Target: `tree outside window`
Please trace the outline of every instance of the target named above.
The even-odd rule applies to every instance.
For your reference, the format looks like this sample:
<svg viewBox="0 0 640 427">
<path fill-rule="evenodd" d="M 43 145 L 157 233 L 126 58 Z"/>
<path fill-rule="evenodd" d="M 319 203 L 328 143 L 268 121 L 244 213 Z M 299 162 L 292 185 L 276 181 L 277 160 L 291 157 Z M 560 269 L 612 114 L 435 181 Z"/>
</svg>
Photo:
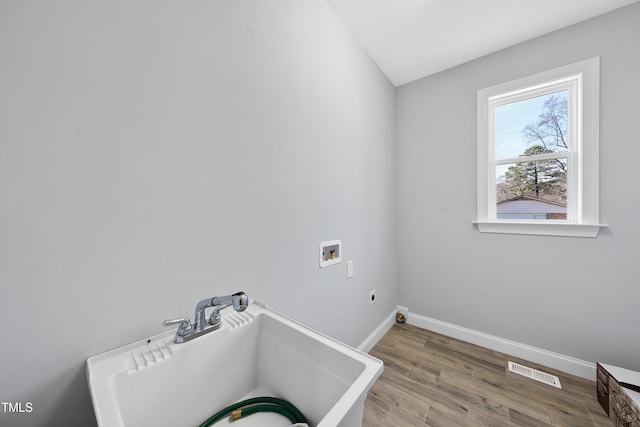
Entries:
<svg viewBox="0 0 640 427">
<path fill-rule="evenodd" d="M 500 203 L 509 200 L 525 197 L 566 205 L 567 195 L 567 162 L 565 157 L 555 159 L 517 162 L 509 165 L 505 172 L 497 176 L 496 189 L 496 202 Z M 567 113 L 567 99 L 565 91 L 546 95 L 536 121 L 529 123 L 521 129 L 520 134 L 528 147 L 518 157 L 528 157 L 568 150 Z M 508 120 L 511 115 L 496 113 L 495 121 Z M 525 108 L 530 111 L 533 107 L 514 105 L 509 105 L 505 107 L 511 110 Z M 503 144 L 521 145 L 512 141 L 504 141 Z M 527 102 L 529 99 L 515 103 Z M 502 147 L 496 146 L 497 151 Z"/>
</svg>

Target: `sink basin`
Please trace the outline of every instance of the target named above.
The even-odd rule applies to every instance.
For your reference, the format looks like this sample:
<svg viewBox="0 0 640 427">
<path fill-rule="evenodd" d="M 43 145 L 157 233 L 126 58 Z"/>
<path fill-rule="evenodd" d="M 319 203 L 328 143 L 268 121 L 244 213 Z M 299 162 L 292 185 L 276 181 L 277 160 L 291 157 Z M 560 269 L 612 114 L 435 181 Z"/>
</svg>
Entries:
<svg viewBox="0 0 640 427">
<path fill-rule="evenodd" d="M 237 312 L 227 309 L 222 312 L 222 325 L 220 329 L 181 344 L 174 344 L 175 329 L 90 358 L 87 362 L 87 378 L 97 422 L 100 427 L 198 426 L 211 415 L 232 404 L 250 397 L 273 396 L 287 400 L 303 412 L 312 427 L 361 426 L 365 398 L 369 389 L 382 372 L 383 365 L 381 361 L 331 338 L 321 334 L 269 309 L 264 303 L 254 300 L 244 312 Z M 235 427 L 262 426 L 289 427 L 292 422 L 276 413 L 258 413 L 232 422 Z M 214 426 L 229 425 L 230 421 L 223 419 Z"/>
</svg>

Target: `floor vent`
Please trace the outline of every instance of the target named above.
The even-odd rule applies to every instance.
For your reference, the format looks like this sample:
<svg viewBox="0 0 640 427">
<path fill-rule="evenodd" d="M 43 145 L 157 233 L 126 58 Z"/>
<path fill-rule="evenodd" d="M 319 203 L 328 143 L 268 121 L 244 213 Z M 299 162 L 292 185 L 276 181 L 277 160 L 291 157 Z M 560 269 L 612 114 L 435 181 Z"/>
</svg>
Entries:
<svg viewBox="0 0 640 427">
<path fill-rule="evenodd" d="M 509 361 L 508 366 L 509 371 L 513 372 L 546 384 L 551 385 L 557 388 L 562 388 L 558 377 L 553 375 L 548 374 L 544 372 L 533 369 L 526 366 Z"/>
</svg>

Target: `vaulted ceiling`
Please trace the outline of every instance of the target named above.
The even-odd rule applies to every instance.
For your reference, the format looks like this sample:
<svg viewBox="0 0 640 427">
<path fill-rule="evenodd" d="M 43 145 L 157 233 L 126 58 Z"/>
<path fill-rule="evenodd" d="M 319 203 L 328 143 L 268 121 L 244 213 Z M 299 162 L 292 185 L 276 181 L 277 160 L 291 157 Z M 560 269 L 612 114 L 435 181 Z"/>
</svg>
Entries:
<svg viewBox="0 0 640 427">
<path fill-rule="evenodd" d="M 539 36 L 633 3 L 639 0 L 326 0 L 352 31 L 377 64 L 393 83 L 398 86 Z"/>
</svg>

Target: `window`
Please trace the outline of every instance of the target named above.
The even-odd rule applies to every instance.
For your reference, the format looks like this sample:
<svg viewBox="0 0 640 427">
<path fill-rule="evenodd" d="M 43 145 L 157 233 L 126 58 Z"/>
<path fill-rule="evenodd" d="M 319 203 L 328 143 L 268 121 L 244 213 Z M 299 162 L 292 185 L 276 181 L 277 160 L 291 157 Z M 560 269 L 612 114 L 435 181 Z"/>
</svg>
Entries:
<svg viewBox="0 0 640 427">
<path fill-rule="evenodd" d="M 480 232 L 588 237 L 596 237 L 600 227 L 599 214 L 599 57 L 587 60 L 478 91 L 478 209 L 476 223 Z"/>
</svg>

